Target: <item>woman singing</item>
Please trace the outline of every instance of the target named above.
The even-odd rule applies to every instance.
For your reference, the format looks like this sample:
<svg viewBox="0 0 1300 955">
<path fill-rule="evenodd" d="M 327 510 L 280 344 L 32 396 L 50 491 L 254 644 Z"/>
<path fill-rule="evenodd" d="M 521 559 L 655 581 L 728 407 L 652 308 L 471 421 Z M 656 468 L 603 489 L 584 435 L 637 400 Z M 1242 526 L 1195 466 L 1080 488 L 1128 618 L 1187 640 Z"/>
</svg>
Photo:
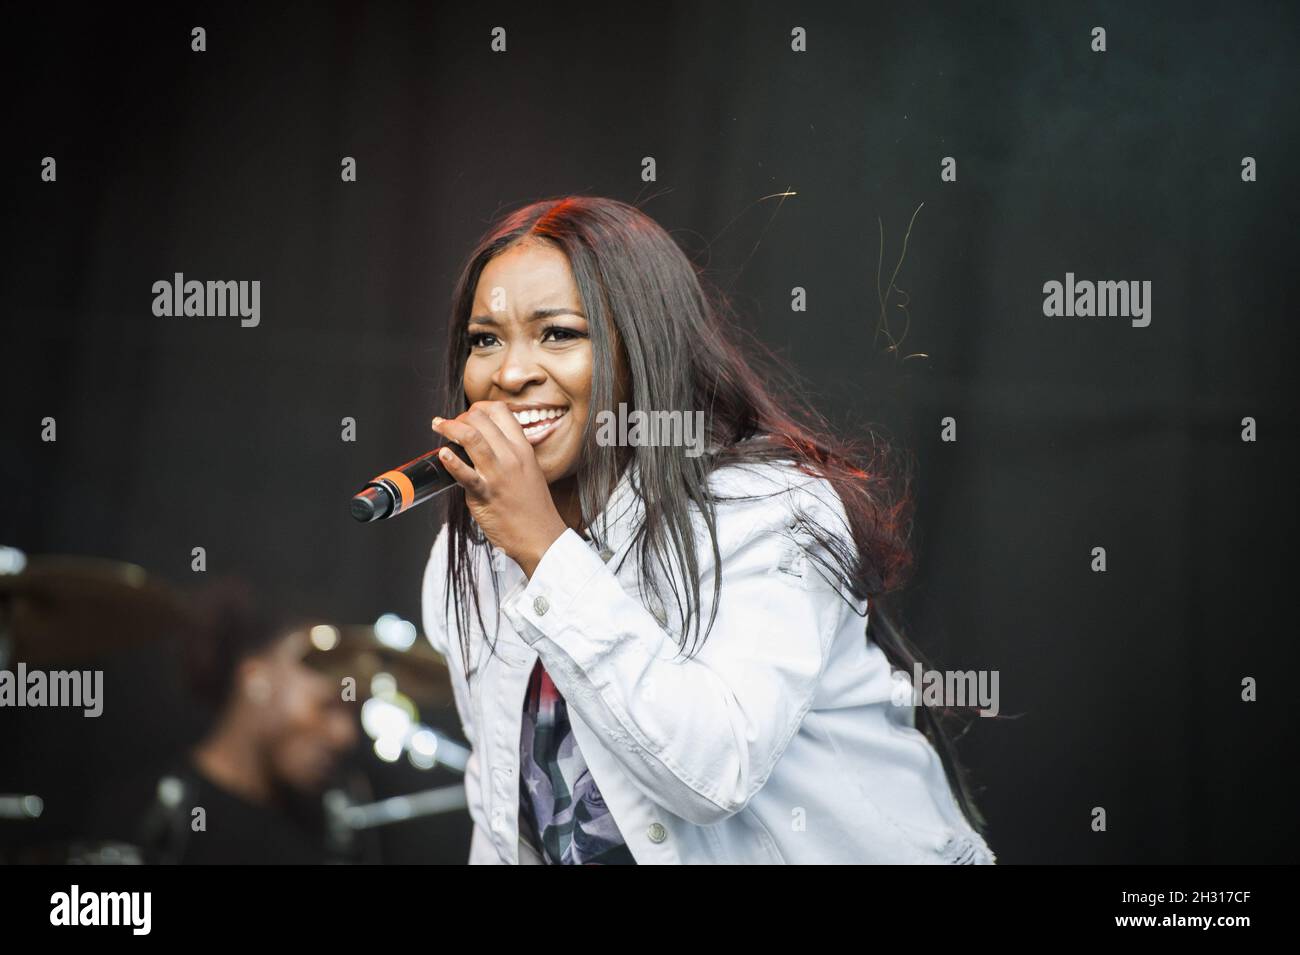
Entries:
<svg viewBox="0 0 1300 955">
<path fill-rule="evenodd" d="M 447 510 L 422 581 L 425 632 L 449 663 L 460 721 L 472 749 L 464 782 L 472 822 L 470 863 L 990 863 L 994 860 L 939 723 L 925 712 L 935 743 L 916 728 L 912 695 L 900 695 L 890 664 L 911 673 L 912 653 L 892 629 L 868 624 L 875 598 L 897 588 L 909 564 L 906 499 L 892 494 L 880 442 L 866 462 L 794 394 L 770 390 L 754 357 L 744 354 L 688 259 L 666 232 L 635 207 L 604 198 L 577 197 L 534 203 L 505 217 L 474 250 L 453 294 L 443 418 L 433 419 L 438 435 L 465 448 L 473 467 L 448 452 L 443 459 L 459 485 L 440 497 Z M 612 426 L 620 416 L 653 426 Z"/>
</svg>

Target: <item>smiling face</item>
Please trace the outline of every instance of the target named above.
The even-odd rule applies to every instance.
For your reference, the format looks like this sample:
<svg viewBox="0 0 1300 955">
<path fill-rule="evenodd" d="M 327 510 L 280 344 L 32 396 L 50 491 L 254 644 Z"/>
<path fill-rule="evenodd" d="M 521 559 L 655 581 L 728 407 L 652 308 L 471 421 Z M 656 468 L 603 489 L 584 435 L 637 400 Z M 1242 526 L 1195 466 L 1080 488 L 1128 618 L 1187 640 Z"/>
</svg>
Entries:
<svg viewBox="0 0 1300 955">
<path fill-rule="evenodd" d="M 566 255 L 548 242 L 526 240 L 506 249 L 487 263 L 479 278 L 467 327 L 470 347 L 462 384 L 468 402 L 491 400 L 505 402 L 523 426 L 548 484 L 554 485 L 575 475 L 582 456 L 582 430 L 589 411 L 594 362 L 590 326 Z"/>
</svg>

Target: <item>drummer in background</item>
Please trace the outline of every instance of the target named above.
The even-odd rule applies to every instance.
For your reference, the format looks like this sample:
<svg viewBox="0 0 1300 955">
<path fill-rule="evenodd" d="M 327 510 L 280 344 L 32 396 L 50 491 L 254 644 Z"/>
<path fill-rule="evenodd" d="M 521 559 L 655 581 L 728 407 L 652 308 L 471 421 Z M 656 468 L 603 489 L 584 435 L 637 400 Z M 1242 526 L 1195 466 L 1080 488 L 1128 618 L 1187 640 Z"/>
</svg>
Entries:
<svg viewBox="0 0 1300 955">
<path fill-rule="evenodd" d="M 246 586 L 232 580 L 215 583 L 198 599 L 203 626 L 193 639 L 187 663 L 194 696 L 212 710 L 212 724 L 200 742 L 159 786 L 159 800 L 142 824 L 139 838 L 159 861 L 192 864 L 296 864 L 330 862 L 320 797 L 341 760 L 359 739 L 353 707 L 342 701 L 340 688 L 329 678 L 302 664 L 309 647 L 307 632 L 259 609 Z M 206 830 L 194 831 L 195 807 L 204 808 Z"/>
</svg>

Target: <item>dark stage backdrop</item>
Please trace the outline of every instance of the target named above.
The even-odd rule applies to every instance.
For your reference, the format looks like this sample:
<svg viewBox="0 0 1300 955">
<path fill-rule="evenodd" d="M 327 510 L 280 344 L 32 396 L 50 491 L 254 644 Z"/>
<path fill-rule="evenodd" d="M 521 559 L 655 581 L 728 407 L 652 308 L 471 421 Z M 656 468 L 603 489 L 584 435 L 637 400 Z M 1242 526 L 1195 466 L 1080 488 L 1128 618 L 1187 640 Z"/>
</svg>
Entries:
<svg viewBox="0 0 1300 955">
<path fill-rule="evenodd" d="M 31 552 L 98 555 L 136 562 L 182 588 L 196 585 L 190 550 L 205 547 L 209 573 L 243 573 L 276 601 L 359 623 L 389 610 L 418 621 L 418 585 L 435 528 L 424 510 L 375 527 L 354 524 L 345 505 L 363 479 L 429 449 L 452 281 L 474 241 L 499 213 L 542 196 L 600 194 L 639 204 L 670 231 L 733 301 L 751 332 L 793 364 L 837 427 L 878 423 L 915 456 L 917 576 L 896 603 L 914 638 L 946 668 L 997 670 L 1004 720 L 979 720 L 964 741 L 1001 862 L 1286 862 L 1296 853 L 1293 581 L 1296 319 L 1297 8 L 1290 4 L 704 4 L 281 5 L 60 8 L 7 15 L 4 306 L 0 399 L 0 542 Z M 162 653 L 143 652 L 109 663 L 108 712 L 100 721 L 3 712 L 0 792 L 39 786 L 60 794 L 49 811 L 52 832 L 110 775 L 164 754 L 192 737 L 195 723 Z M 179 272 L 193 278 L 261 281 L 260 320 L 154 317 L 152 285 Z M 1150 282 L 1149 321 L 1044 315 L 1045 282 Z M 408 826 L 389 840 L 390 859 L 463 861 L 470 827 L 463 816 Z M 385 793 L 449 780 L 369 758 L 365 762 Z M 912 228 L 887 312 L 899 352 L 879 333 L 878 261 L 890 275 Z M 206 52 L 191 50 L 191 28 L 206 29 Z M 356 159 L 356 182 L 341 181 L 343 157 Z M 57 441 L 42 441 L 43 418 L 57 419 Z M 1258 701 L 1242 701 L 1243 679 L 1258 681 Z M 41 181 L 44 157 L 56 159 L 57 181 Z M 356 419 L 356 441 L 341 440 L 343 418 Z M 496 26 L 506 29 L 507 51 L 491 50 Z M 806 290 L 807 311 L 791 310 L 794 288 Z M 1106 809 L 1106 832 L 1093 831 L 1093 808 Z"/>
</svg>

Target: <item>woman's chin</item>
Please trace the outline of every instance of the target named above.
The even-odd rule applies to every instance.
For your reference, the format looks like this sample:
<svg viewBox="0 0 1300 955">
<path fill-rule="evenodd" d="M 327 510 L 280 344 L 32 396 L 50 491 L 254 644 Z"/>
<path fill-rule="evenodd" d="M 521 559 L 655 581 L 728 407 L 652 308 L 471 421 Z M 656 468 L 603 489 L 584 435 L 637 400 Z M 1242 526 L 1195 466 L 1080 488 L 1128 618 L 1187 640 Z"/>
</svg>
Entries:
<svg viewBox="0 0 1300 955">
<path fill-rule="evenodd" d="M 554 486 L 563 482 L 571 481 L 575 478 L 577 470 L 576 464 L 569 466 L 565 465 L 555 466 L 547 462 L 539 460 L 545 478 L 549 486 Z"/>
</svg>

